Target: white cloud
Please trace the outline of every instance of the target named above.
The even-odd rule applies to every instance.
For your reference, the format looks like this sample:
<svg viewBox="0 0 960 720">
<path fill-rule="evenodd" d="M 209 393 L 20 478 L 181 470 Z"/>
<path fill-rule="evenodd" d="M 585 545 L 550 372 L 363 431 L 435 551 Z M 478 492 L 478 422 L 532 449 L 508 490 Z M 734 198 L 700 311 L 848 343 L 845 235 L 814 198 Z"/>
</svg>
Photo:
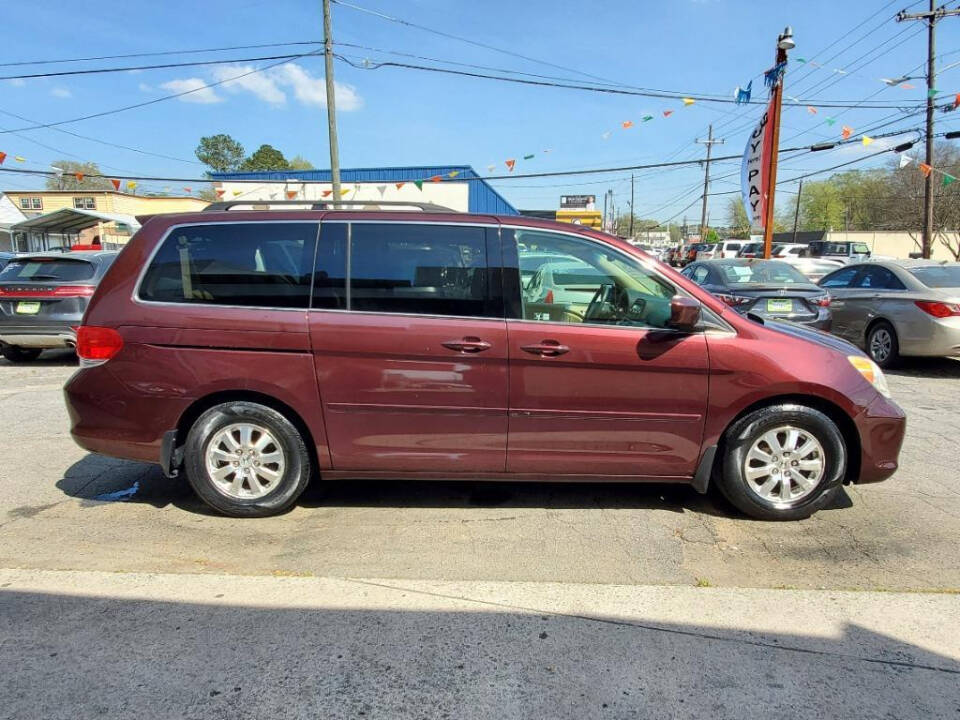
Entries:
<svg viewBox="0 0 960 720">
<path fill-rule="evenodd" d="M 269 71 L 263 72 L 254 72 L 255 68 L 251 66 L 218 66 L 213 69 L 213 75 L 219 81 L 225 81 L 222 87 L 231 92 L 248 91 L 263 101 L 278 105 L 286 103 L 286 95 L 279 87 L 276 81 Z"/>
<path fill-rule="evenodd" d="M 231 93 L 248 92 L 263 101 L 275 105 L 282 105 L 287 102 L 287 89 L 299 103 L 306 105 L 325 106 L 326 102 L 324 76 L 315 76 L 310 71 L 295 63 L 289 63 L 263 72 L 253 72 L 253 66 L 224 65 L 214 68 L 212 73 L 217 81 L 227 81 L 221 86 Z M 335 82 L 336 101 L 338 110 L 345 111 L 358 110 L 362 105 L 362 99 L 353 86 Z"/>
<path fill-rule="evenodd" d="M 153 92 L 153 87 L 146 83 L 142 82 L 138 84 L 138 89 L 142 92 Z"/>
<path fill-rule="evenodd" d="M 7 81 L 11 86 L 17 87 L 21 87 L 25 85 L 26 81 L 21 78 L 15 78 Z"/>
<path fill-rule="evenodd" d="M 316 77 L 297 63 L 288 63 L 273 71 L 278 77 L 278 81 L 289 85 L 297 98 L 302 104 L 324 106 L 326 102 L 325 80 L 322 76 Z M 334 82 L 337 109 L 341 111 L 350 111 L 358 109 L 362 106 L 362 100 L 354 88 L 348 85 Z"/>
<path fill-rule="evenodd" d="M 54 97 L 61 98 L 69 98 L 73 96 L 72 92 L 68 89 L 59 87 L 54 87 L 50 92 Z"/>
<path fill-rule="evenodd" d="M 206 83 L 201 78 L 188 78 L 169 81 L 160 85 L 162 89 L 175 93 L 189 93 L 177 98 L 184 102 L 188 102 L 206 104 L 211 104 L 221 102 L 223 98 L 217 95 L 212 88 L 205 87 Z"/>
</svg>

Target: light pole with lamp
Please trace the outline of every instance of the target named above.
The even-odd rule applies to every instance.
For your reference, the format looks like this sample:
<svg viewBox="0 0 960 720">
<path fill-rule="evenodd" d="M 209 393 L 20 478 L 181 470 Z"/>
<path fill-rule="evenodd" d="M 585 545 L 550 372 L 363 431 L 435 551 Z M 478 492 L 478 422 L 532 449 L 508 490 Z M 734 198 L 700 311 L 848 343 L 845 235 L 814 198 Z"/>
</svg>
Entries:
<svg viewBox="0 0 960 720">
<path fill-rule="evenodd" d="M 787 26 L 782 34 L 778 35 L 775 67 L 776 78 L 771 90 L 771 97 L 772 115 L 768 132 L 772 133 L 770 160 L 764 229 L 764 240 L 763 257 L 769 259 L 771 255 L 774 220 L 775 193 L 777 170 L 780 120 L 781 112 L 784 75 L 778 68 L 787 61 L 787 52 L 795 47 L 792 28 Z"/>
</svg>

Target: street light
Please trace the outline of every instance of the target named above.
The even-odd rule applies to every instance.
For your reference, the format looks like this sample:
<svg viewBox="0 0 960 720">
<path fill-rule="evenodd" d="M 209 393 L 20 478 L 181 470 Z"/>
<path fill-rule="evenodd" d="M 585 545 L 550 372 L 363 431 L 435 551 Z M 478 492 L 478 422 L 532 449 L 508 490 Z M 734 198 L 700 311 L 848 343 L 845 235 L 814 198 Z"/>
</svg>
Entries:
<svg viewBox="0 0 960 720">
<path fill-rule="evenodd" d="M 778 36 L 778 48 L 785 51 L 791 50 L 795 48 L 795 42 L 793 38 L 792 28 L 788 25 L 782 34 Z"/>
</svg>

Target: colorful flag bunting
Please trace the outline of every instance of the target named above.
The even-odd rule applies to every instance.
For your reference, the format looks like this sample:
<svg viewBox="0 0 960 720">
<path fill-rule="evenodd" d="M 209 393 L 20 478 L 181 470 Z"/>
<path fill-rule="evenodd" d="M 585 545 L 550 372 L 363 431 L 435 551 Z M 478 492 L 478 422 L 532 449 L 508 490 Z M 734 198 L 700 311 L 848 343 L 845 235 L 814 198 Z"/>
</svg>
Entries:
<svg viewBox="0 0 960 720">
<path fill-rule="evenodd" d="M 687 97 L 682 99 L 682 101 L 685 106 L 689 106 L 695 103 L 695 99 Z"/>
<path fill-rule="evenodd" d="M 423 180 L 415 180 L 414 183 L 418 190 L 422 191 L 423 184 Z"/>
<path fill-rule="evenodd" d="M 516 159 L 509 159 L 505 161 L 505 164 L 508 169 L 511 173 L 514 169 L 516 163 Z"/>
<path fill-rule="evenodd" d="M 378 191 L 381 197 L 383 197 L 387 187 L 386 185 L 379 185 L 375 187 Z"/>
<path fill-rule="evenodd" d="M 432 182 L 437 183 L 441 182 L 442 178 L 442 176 L 438 175 L 436 175 L 431 177 L 428 179 Z"/>
<path fill-rule="evenodd" d="M 215 192 L 218 198 L 222 198 L 225 194 L 225 190 L 221 188 L 217 188 L 216 187 Z"/>
<path fill-rule="evenodd" d="M 948 186 L 957 180 L 957 178 L 951 175 L 945 173 L 943 177 L 942 184 L 943 188 L 944 187 Z"/>
<path fill-rule="evenodd" d="M 82 182 L 84 177 L 84 173 L 80 172 L 76 172 L 75 175 L 77 182 Z"/>
<path fill-rule="evenodd" d="M 919 163 L 918 165 L 921 171 L 925 177 L 930 175 L 932 168 L 931 166 L 925 163 Z"/>
<path fill-rule="evenodd" d="M 818 112 L 817 108 L 816 108 L 812 106 L 807 106 L 807 109 L 808 113 L 816 115 Z"/>
<path fill-rule="evenodd" d="M 643 122 L 647 122 L 653 119 L 653 116 L 651 115 L 645 115 L 642 119 Z"/>
<path fill-rule="evenodd" d="M 913 161 L 913 158 L 905 154 L 901 154 L 899 161 L 899 168 L 902 169 L 908 165 Z"/>
<path fill-rule="evenodd" d="M 960 93 L 957 93 L 953 104 L 953 108 L 954 110 L 960 107 Z"/>
<path fill-rule="evenodd" d="M 826 124 L 830 126 L 834 125 L 836 121 L 836 119 L 832 117 L 827 117 L 825 120 Z"/>
<path fill-rule="evenodd" d="M 673 112 L 673 110 L 664 110 L 663 113 L 663 117 L 669 117 Z"/>
<path fill-rule="evenodd" d="M 928 97 L 933 98 L 940 92 L 938 89 L 934 88 L 930 88 L 928 91 Z"/>
<path fill-rule="evenodd" d="M 15 161 L 20 162 L 26 162 L 26 159 L 23 157 L 18 155 L 14 157 Z"/>
<path fill-rule="evenodd" d="M 2 165 L 5 160 L 7 156 L 8 155 L 4 152 L 0 152 L 0 165 Z"/>
<path fill-rule="evenodd" d="M 624 129 L 628 129 L 632 127 L 633 127 L 633 121 L 624 121 L 622 122 L 622 126 Z"/>
<path fill-rule="evenodd" d="M 844 125 L 841 130 L 841 135 L 843 139 L 849 139 L 853 132 L 853 130 L 851 127 Z"/>
<path fill-rule="evenodd" d="M 239 190 L 235 190 L 231 192 L 233 196 L 236 197 L 243 194 L 243 191 Z"/>
<path fill-rule="evenodd" d="M 184 187 L 182 188 L 185 192 L 189 193 L 192 193 L 192 188 L 190 187 Z"/>
<path fill-rule="evenodd" d="M 900 85 L 901 88 L 906 90 L 910 90 L 915 89 L 914 85 L 907 83 L 905 83 Z"/>
<path fill-rule="evenodd" d="M 324 190 L 321 194 L 323 198 L 327 198 L 328 197 L 332 194 L 333 190 L 331 189 L 327 189 L 329 190 Z"/>
<path fill-rule="evenodd" d="M 340 194 L 341 197 L 345 196 L 347 194 L 352 191 L 348 188 L 344 188 L 346 189 L 341 189 Z"/>
<path fill-rule="evenodd" d="M 535 156 L 535 154 L 528 154 L 530 155 L 525 155 L 523 156 L 523 160 L 529 160 L 534 158 Z"/>
<path fill-rule="evenodd" d="M 137 186 L 137 182 L 133 181 L 128 181 L 126 184 L 127 189 L 132 190 L 134 190 Z"/>
<path fill-rule="evenodd" d="M 460 173 L 461 172 L 455 170 L 448 173 L 448 177 L 453 178 L 457 177 Z"/>
<path fill-rule="evenodd" d="M 285 193 L 287 200 L 291 200 L 297 197 L 298 191 L 294 190 L 287 190 Z"/>
<path fill-rule="evenodd" d="M 111 182 L 114 187 L 116 191 L 119 191 L 121 185 L 121 181 L 118 179 L 111 179 Z"/>
<path fill-rule="evenodd" d="M 864 135 L 863 137 L 862 135 L 862 143 L 865 147 L 866 146 L 870 144 L 874 141 L 873 138 L 867 137 L 869 136 Z"/>
<path fill-rule="evenodd" d="M 399 190 L 407 183 L 403 182 L 399 182 L 395 184 L 397 190 Z"/>
<path fill-rule="evenodd" d="M 745 88 L 737 87 L 734 93 L 735 104 L 745 104 L 750 102 L 752 91 L 752 79 Z"/>
<path fill-rule="evenodd" d="M 794 61 L 801 63 L 806 63 L 807 61 L 805 58 L 799 57 L 794 59 L 796 60 Z"/>
</svg>

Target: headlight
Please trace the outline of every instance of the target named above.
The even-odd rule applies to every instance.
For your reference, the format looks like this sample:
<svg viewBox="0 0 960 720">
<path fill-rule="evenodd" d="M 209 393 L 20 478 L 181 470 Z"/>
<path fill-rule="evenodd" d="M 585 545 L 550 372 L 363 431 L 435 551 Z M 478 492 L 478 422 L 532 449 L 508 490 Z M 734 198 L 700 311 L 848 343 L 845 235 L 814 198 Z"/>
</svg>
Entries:
<svg viewBox="0 0 960 720">
<path fill-rule="evenodd" d="M 891 396 L 889 388 L 883 372 L 873 361 L 866 357 L 858 355 L 848 356 L 849 362 L 876 390 L 886 397 L 890 398 Z"/>
</svg>

